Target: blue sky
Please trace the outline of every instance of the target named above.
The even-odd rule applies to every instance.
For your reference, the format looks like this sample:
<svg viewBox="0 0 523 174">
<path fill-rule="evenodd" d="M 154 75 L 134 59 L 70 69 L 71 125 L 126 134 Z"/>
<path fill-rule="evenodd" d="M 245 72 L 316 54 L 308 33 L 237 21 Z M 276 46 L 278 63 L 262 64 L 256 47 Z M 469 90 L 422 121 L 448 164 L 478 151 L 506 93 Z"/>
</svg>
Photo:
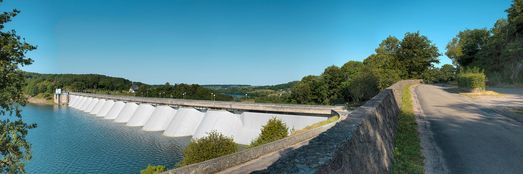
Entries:
<svg viewBox="0 0 523 174">
<path fill-rule="evenodd" d="M 490 28 L 497 19 L 506 17 L 505 9 L 511 5 L 511 0 L 394 0 L 366 0 L 352 1 L 322 0 L 170 0 L 158 1 L 116 0 L 6 0 L 0 8 L 4 11 L 15 7 L 23 12 L 6 27 L 13 28 L 30 43 L 37 45 L 38 49 L 28 54 L 35 60 L 34 64 L 23 68 L 28 71 L 44 73 L 94 73 L 127 78 L 131 80 L 155 84 L 166 83 L 231 84 L 249 84 L 254 85 L 277 84 L 300 79 L 305 75 L 320 74 L 325 67 L 332 65 L 340 66 L 350 60 L 362 60 L 373 53 L 379 42 L 390 35 L 402 38 L 405 32 L 421 32 L 437 45 L 441 53 L 445 53 L 445 44 L 461 30 L 476 28 Z M 452 63 L 443 55 L 440 59 L 442 63 Z"/>
</svg>

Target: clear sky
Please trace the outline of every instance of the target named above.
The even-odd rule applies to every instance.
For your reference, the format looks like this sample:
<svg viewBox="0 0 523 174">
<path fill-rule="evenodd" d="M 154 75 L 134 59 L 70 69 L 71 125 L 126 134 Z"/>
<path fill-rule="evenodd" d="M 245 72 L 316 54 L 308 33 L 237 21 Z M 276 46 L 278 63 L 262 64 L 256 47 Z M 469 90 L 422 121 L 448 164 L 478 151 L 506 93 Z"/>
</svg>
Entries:
<svg viewBox="0 0 523 174">
<path fill-rule="evenodd" d="M 506 17 L 505 10 L 511 5 L 511 0 L 362 0 L 355 1 L 319 0 L 154 0 L 147 1 L 124 0 L 4 0 L 1 10 L 16 8 L 22 11 L 7 28 L 13 28 L 29 42 L 39 47 L 28 55 L 35 60 L 34 64 L 23 68 L 28 71 L 43 73 L 94 73 L 127 78 L 131 80 L 154 84 L 166 83 L 231 84 L 250 84 L 255 85 L 276 84 L 301 79 L 304 75 L 319 74 L 329 65 L 340 66 L 350 60 L 362 60 L 373 53 L 379 42 L 390 35 L 402 38 L 404 33 L 420 31 L 437 45 L 441 53 L 445 53 L 445 44 L 461 30 L 476 28 L 491 28 L 497 19 Z M 442 63 L 452 63 L 443 55 L 440 59 Z"/>
</svg>

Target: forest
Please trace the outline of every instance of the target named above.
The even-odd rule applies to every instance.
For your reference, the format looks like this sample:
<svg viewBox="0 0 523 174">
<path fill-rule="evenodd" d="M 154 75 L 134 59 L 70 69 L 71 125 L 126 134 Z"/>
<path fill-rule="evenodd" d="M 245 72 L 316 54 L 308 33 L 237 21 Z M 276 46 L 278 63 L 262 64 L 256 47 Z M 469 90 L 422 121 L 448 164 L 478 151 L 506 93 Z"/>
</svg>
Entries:
<svg viewBox="0 0 523 174">
<path fill-rule="evenodd" d="M 26 85 L 23 90 L 25 94 L 31 97 L 40 97 L 48 99 L 51 99 L 55 91 L 55 89 L 60 88 L 66 91 L 107 94 L 120 95 L 129 95 L 147 97 L 180 98 L 203 100 L 216 100 L 229 101 L 233 100 L 233 97 L 227 96 L 196 84 L 178 84 L 172 85 L 168 83 L 161 85 L 150 85 L 139 82 L 132 82 L 129 80 L 121 78 L 95 74 L 43 74 L 24 72 L 24 74 L 26 81 Z M 135 89 L 134 93 L 129 91 L 133 85 Z"/>
<path fill-rule="evenodd" d="M 490 29 L 483 28 L 477 29 L 468 29 L 460 32 L 448 43 L 447 48 L 446 55 L 453 60 L 454 64 L 459 68 L 467 68 L 477 67 L 483 70 L 487 76 L 489 85 L 517 85 L 523 83 L 523 61 L 522 57 L 523 53 L 523 0 L 515 0 L 510 8 L 506 10 L 507 14 L 507 18 L 497 20 Z"/>
</svg>

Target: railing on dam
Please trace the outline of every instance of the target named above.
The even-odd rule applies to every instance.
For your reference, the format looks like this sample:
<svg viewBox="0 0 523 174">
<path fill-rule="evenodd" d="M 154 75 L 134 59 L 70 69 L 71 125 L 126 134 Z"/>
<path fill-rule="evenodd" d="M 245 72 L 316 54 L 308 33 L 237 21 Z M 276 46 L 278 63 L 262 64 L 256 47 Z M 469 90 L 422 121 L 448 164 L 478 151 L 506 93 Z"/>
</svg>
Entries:
<svg viewBox="0 0 523 174">
<path fill-rule="evenodd" d="M 162 98 L 135 97 L 133 96 L 123 96 L 109 95 L 85 93 L 71 92 L 70 95 L 75 95 L 105 99 L 142 103 L 146 103 L 162 105 L 166 105 L 186 107 L 218 109 L 264 112 L 279 113 L 302 114 L 312 114 L 321 116 L 344 115 L 346 114 L 346 108 L 343 106 L 334 106 L 312 105 L 277 104 L 253 103 L 231 102 L 219 101 L 197 100 Z"/>
</svg>

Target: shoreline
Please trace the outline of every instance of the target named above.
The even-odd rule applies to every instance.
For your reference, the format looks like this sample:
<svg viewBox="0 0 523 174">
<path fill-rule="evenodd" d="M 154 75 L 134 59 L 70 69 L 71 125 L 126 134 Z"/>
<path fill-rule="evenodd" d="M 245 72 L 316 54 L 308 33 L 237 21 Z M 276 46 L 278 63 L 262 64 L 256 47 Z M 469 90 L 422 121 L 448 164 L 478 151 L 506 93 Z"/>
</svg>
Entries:
<svg viewBox="0 0 523 174">
<path fill-rule="evenodd" d="M 27 103 L 41 105 L 54 105 L 54 104 L 53 100 L 49 100 L 39 97 L 28 97 L 27 99 Z"/>
</svg>

